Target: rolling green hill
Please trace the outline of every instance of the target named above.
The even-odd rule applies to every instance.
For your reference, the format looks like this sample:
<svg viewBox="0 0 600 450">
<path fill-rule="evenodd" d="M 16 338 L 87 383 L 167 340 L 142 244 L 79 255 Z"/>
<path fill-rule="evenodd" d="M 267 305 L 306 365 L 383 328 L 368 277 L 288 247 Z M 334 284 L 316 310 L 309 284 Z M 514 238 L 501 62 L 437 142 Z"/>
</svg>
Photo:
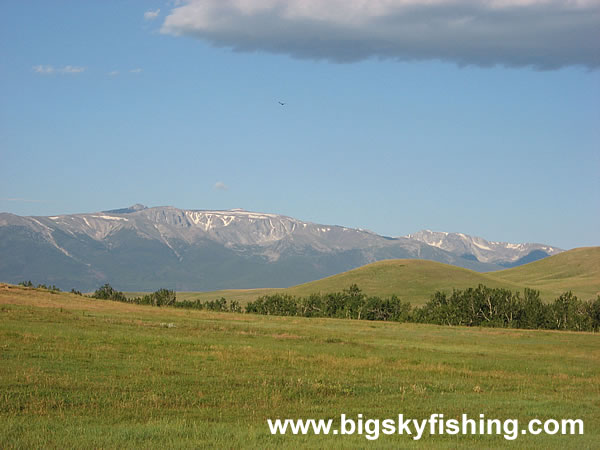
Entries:
<svg viewBox="0 0 600 450">
<path fill-rule="evenodd" d="M 244 304 L 262 295 L 280 292 L 298 296 L 339 291 L 347 288 L 352 284 L 357 284 L 367 295 L 388 296 L 394 295 L 415 305 L 424 304 L 436 290 L 464 289 L 482 284 L 487 286 L 521 291 L 527 287 L 539 290 L 544 300 L 551 301 L 562 293 L 569 290 L 582 299 L 591 299 L 600 293 L 600 247 L 575 249 L 525 265 L 497 272 L 481 273 L 458 267 L 432 261 L 409 259 L 379 261 L 359 268 L 319 280 L 283 289 L 264 289 L 228 290 L 209 292 L 178 292 L 178 299 L 191 299 L 212 300 L 222 296 L 230 300 L 236 300 Z"/>
<path fill-rule="evenodd" d="M 600 295 L 600 247 L 587 247 L 575 249 L 525 265 L 489 274 L 493 278 L 541 290 L 556 295 L 568 290 L 572 291 L 579 297 L 586 299 Z"/>
<path fill-rule="evenodd" d="M 501 281 L 493 279 L 487 275 L 458 267 L 431 261 L 405 259 L 407 260 L 390 260 L 377 262 L 340 274 L 320 280 L 289 288 L 285 291 L 293 295 L 307 295 L 314 292 L 324 293 L 343 290 L 355 282 L 367 295 L 389 296 L 396 295 L 403 300 L 416 304 L 426 302 L 432 293 L 438 290 L 462 289 L 483 284 L 493 287 L 502 287 L 516 290 L 519 286 L 507 281 Z"/>
<path fill-rule="evenodd" d="M 182 300 L 199 299 L 203 301 L 224 297 L 229 300 L 236 300 L 244 304 L 266 294 L 281 293 L 297 296 L 305 296 L 315 293 L 325 293 L 341 291 L 356 283 L 367 295 L 388 296 L 395 295 L 404 301 L 408 301 L 415 305 L 425 303 L 436 290 L 464 289 L 482 284 L 492 287 L 501 287 L 514 290 L 521 289 L 520 285 L 509 281 L 493 279 L 488 274 L 484 274 L 454 266 L 426 260 L 401 259 L 380 261 L 349 271 L 319 280 L 283 289 L 266 289 L 226 290 L 210 292 L 178 292 L 177 297 Z"/>
</svg>

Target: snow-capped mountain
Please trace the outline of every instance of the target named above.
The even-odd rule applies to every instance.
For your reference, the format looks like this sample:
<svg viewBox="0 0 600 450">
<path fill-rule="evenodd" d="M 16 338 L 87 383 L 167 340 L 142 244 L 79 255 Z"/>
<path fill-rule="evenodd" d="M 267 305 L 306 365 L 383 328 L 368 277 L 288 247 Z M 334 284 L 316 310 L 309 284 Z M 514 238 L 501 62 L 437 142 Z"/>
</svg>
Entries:
<svg viewBox="0 0 600 450">
<path fill-rule="evenodd" d="M 407 258 L 429 259 L 481 271 L 490 271 L 517 264 L 528 258 L 538 259 L 561 250 L 535 244 L 500 244 L 466 236 L 427 232 L 396 238 L 384 237 L 368 231 L 340 226 L 317 224 L 275 214 L 251 212 L 243 210 L 209 211 L 135 205 L 127 208 L 94 213 L 36 217 L 23 217 L 5 213 L 0 214 L 0 281 L 15 282 L 26 280 L 54 284 L 62 288 L 93 289 L 106 281 L 123 290 L 148 290 L 167 286 L 181 290 L 207 290 L 227 288 L 284 287 L 328 276 L 382 259 Z"/>
<path fill-rule="evenodd" d="M 468 257 L 474 257 L 481 262 L 498 264 L 504 266 L 512 266 L 521 261 L 521 265 L 532 260 L 541 259 L 535 255 L 543 257 L 553 255 L 564 251 L 558 248 L 546 245 L 533 243 L 520 243 L 516 244 L 512 243 L 488 241 L 480 237 L 469 236 L 462 233 L 436 232 L 428 230 L 423 230 L 416 233 L 405 236 L 406 238 L 416 240 L 427 244 L 450 252 Z M 522 261 L 526 257 L 529 261 Z"/>
</svg>

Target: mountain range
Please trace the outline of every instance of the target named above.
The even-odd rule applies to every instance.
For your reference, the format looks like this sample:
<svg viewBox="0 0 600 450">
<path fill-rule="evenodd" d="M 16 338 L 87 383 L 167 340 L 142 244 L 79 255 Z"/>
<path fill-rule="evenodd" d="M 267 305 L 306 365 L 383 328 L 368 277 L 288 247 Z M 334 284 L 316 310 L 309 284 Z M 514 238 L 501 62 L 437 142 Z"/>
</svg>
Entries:
<svg viewBox="0 0 600 450">
<path fill-rule="evenodd" d="M 92 290 L 107 282 L 119 289 L 132 291 L 151 290 L 163 287 L 181 290 L 212 290 L 230 288 L 285 287 L 329 276 L 380 260 L 403 258 L 432 260 L 483 272 L 487 272 L 515 266 L 560 253 L 562 249 L 542 244 L 516 244 L 491 241 L 458 233 L 424 231 L 400 237 L 385 237 L 367 230 L 307 222 L 281 215 L 238 210 L 212 211 L 134 205 L 127 208 L 84 214 L 26 217 L 0 212 L 0 280 L 11 283 L 30 280 L 36 283 L 54 284 L 62 289 Z"/>
</svg>

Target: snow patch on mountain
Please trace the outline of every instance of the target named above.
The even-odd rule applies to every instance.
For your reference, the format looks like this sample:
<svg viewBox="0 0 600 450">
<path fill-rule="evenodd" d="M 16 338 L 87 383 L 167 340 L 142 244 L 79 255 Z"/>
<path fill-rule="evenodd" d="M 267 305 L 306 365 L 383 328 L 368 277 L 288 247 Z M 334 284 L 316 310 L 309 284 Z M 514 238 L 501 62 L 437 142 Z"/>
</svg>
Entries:
<svg viewBox="0 0 600 450">
<path fill-rule="evenodd" d="M 124 221 L 128 221 L 128 219 L 123 217 L 118 217 L 102 215 L 94 215 L 90 217 L 103 219 L 108 220 Z"/>
</svg>

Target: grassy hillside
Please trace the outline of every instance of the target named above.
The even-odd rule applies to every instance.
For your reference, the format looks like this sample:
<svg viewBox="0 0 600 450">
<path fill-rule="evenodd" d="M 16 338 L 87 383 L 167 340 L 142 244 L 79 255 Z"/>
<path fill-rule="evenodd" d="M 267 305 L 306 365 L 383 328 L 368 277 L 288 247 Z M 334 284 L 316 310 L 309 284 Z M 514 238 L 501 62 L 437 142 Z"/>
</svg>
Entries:
<svg viewBox="0 0 600 450">
<path fill-rule="evenodd" d="M 246 448 L 326 448 L 353 447 L 500 448 L 509 444 L 500 436 L 428 436 L 417 442 L 405 435 L 381 436 L 373 443 L 360 436 L 272 436 L 267 429 L 266 418 L 334 418 L 338 427 L 340 413 L 356 418 L 359 413 L 366 418 L 395 418 L 399 414 L 422 420 L 436 411 L 448 419 L 462 416 L 518 419 L 521 425 L 533 418 L 582 418 L 586 424 L 584 436 L 519 435 L 512 448 L 593 448 L 600 440 L 600 416 L 596 410 L 600 400 L 600 342 L 595 334 L 563 332 L 453 328 L 423 325 L 322 319 L 285 318 L 154 308 L 4 286 L 0 286 L 0 448 L 190 448 L 209 447 Z"/>
<path fill-rule="evenodd" d="M 316 281 L 289 288 L 287 292 L 299 295 L 305 295 L 315 292 L 326 292 L 339 291 L 355 283 L 368 295 L 390 296 L 394 294 L 404 300 L 410 301 L 415 304 L 423 303 L 437 290 L 451 290 L 455 288 L 460 289 L 476 286 L 481 283 L 494 287 L 516 288 L 518 286 L 509 282 L 495 280 L 484 274 L 449 265 L 431 261 L 408 259 L 404 260 L 390 260 L 377 262 L 340 274 Z"/>
<path fill-rule="evenodd" d="M 265 289 L 227 290 L 211 292 L 177 292 L 178 300 L 191 299 L 212 300 L 222 296 L 229 300 L 237 300 L 244 304 L 262 295 L 280 292 L 298 296 L 305 296 L 314 293 L 324 293 L 340 291 L 347 288 L 352 284 L 357 284 L 367 295 L 389 296 L 396 295 L 403 300 L 408 301 L 415 305 L 425 303 L 436 290 L 445 290 L 450 291 L 454 288 L 462 289 L 483 284 L 493 287 L 502 287 L 512 289 L 521 289 L 520 285 L 508 281 L 494 279 L 485 274 L 437 262 L 422 260 L 408 259 L 404 260 L 388 260 L 376 262 L 353 270 L 315 281 L 284 289 Z"/>
<path fill-rule="evenodd" d="M 178 299 L 191 299 L 212 300 L 222 296 L 229 300 L 237 300 L 244 304 L 262 295 L 283 292 L 291 295 L 302 296 L 318 293 L 336 292 L 347 288 L 355 282 L 367 295 L 390 296 L 394 294 L 400 298 L 415 304 L 421 304 L 427 301 L 432 293 L 439 289 L 452 290 L 452 288 L 464 288 L 476 286 L 481 283 L 486 284 L 491 287 L 504 287 L 518 290 L 519 286 L 508 281 L 493 279 L 484 274 L 453 266 L 431 261 L 408 259 L 406 260 L 389 260 L 377 262 L 346 272 L 319 280 L 284 289 L 265 289 L 227 290 L 211 292 L 177 292 Z"/>
<path fill-rule="evenodd" d="M 577 296 L 587 299 L 600 295 L 600 247 L 588 247 L 575 249 L 525 265 L 489 274 L 496 279 L 530 287 L 556 295 L 571 289 Z"/>
<path fill-rule="evenodd" d="M 489 287 L 495 287 L 521 291 L 526 287 L 540 290 L 543 300 L 550 301 L 569 289 L 579 297 L 586 300 L 593 298 L 600 293 L 600 247 L 591 247 L 571 250 L 536 262 L 514 268 L 496 272 L 482 273 L 432 261 L 408 259 L 380 261 L 346 272 L 319 280 L 284 289 L 264 289 L 228 290 L 209 292 L 181 292 L 177 294 L 179 299 L 190 299 L 213 300 L 222 296 L 229 300 L 236 300 L 244 304 L 262 295 L 278 292 L 301 296 L 319 292 L 323 293 L 340 291 L 355 283 L 368 295 L 389 296 L 394 294 L 403 300 L 419 305 L 425 303 L 436 290 L 451 291 L 455 289 L 463 289 L 483 284 Z"/>
</svg>

